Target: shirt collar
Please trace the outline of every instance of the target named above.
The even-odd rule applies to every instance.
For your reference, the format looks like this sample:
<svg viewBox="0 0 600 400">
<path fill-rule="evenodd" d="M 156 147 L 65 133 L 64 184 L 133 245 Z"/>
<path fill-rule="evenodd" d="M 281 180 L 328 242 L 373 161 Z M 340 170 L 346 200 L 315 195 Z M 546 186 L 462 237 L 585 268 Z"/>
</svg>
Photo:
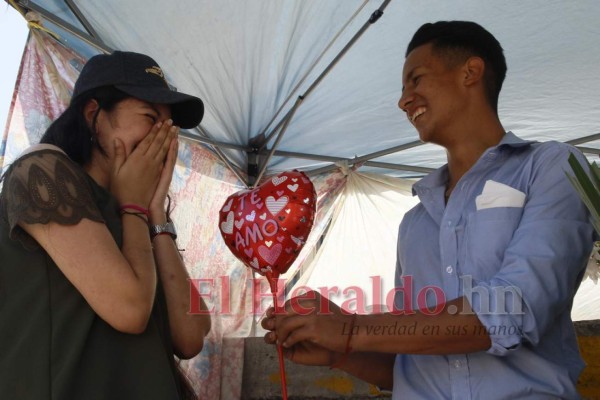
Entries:
<svg viewBox="0 0 600 400">
<path fill-rule="evenodd" d="M 525 140 L 518 137 L 510 131 L 505 133 L 502 139 L 497 146 L 491 148 L 497 148 L 505 146 L 512 147 L 521 147 L 528 146 L 537 142 L 533 140 Z"/>
<path fill-rule="evenodd" d="M 447 164 L 446 164 L 432 172 L 413 185 L 412 191 L 413 195 L 417 195 L 421 190 L 430 190 L 437 187 L 445 185 L 448 179 L 448 171 Z M 520 138 L 510 131 L 508 131 L 497 145 L 486 150 L 486 153 L 494 150 L 509 147 L 516 148 L 528 146 L 536 142 L 532 140 L 525 140 Z"/>
</svg>

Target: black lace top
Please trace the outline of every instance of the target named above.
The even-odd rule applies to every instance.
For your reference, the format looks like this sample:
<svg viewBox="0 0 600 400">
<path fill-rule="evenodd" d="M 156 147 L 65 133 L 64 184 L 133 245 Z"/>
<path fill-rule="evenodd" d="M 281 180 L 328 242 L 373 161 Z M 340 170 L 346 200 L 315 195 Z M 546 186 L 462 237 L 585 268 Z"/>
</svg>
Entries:
<svg viewBox="0 0 600 400">
<path fill-rule="evenodd" d="M 31 250 L 40 246 L 16 224 L 20 222 L 31 224 L 39 223 L 44 224 L 54 221 L 64 225 L 72 225 L 78 223 L 83 217 L 100 222 L 104 221 L 96 205 L 92 199 L 87 176 L 78 165 L 74 164 L 63 154 L 55 150 L 45 149 L 28 154 L 14 162 L 7 172 L 0 201 L 0 208 L 3 217 L 8 224 L 11 234 L 11 238 L 19 240 Z"/>
<path fill-rule="evenodd" d="M 159 285 L 153 311 L 146 331 L 139 335 L 124 334 L 115 330 L 97 316 L 78 291 L 65 277 L 50 257 L 17 223 L 45 223 L 52 221 L 62 224 L 76 224 L 83 218 L 105 223 L 120 248 L 122 240 L 122 228 L 116 201 L 108 192 L 99 186 L 76 164 L 59 151 L 46 149 L 27 154 L 12 164 L 6 173 L 0 197 L 0 398 L 25 400 L 134 399 L 180 399 L 180 391 L 177 383 L 164 294 Z"/>
</svg>

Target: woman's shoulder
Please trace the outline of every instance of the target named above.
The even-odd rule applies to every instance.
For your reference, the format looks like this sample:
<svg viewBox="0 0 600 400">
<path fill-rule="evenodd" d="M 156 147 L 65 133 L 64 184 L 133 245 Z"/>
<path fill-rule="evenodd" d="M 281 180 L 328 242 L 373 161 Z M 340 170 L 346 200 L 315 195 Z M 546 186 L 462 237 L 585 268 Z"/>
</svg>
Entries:
<svg viewBox="0 0 600 400">
<path fill-rule="evenodd" d="M 4 219 L 8 223 L 10 236 L 19 240 L 28 248 L 35 248 L 34 243 L 18 225 L 22 223 L 33 224 L 46 224 L 51 221 L 63 225 L 74 225 L 84 218 L 100 222 L 104 221 L 96 203 L 89 179 L 83 167 L 71 160 L 59 147 L 46 144 L 39 144 L 26 149 L 9 167 L 3 177 L 3 183 L 0 195 L 0 219 Z"/>
<path fill-rule="evenodd" d="M 19 177 L 26 180 L 32 177 L 32 173 L 36 176 L 48 174 L 54 178 L 58 175 L 62 176 L 66 173 L 69 175 L 74 175 L 81 179 L 84 171 L 80 165 L 72 161 L 64 151 L 60 147 L 49 144 L 36 144 L 26 149 L 11 163 L 6 172 L 5 178 L 7 181 L 11 177 Z"/>
<path fill-rule="evenodd" d="M 31 163 L 37 163 L 44 162 L 41 160 L 46 160 L 46 162 L 58 160 L 65 161 L 70 164 L 75 165 L 61 148 L 55 145 L 39 143 L 31 146 L 24 150 L 15 160 L 11 165 L 20 165 L 24 162 Z"/>
<path fill-rule="evenodd" d="M 59 147 L 55 145 L 43 143 L 39 143 L 34 145 L 33 145 L 26 149 L 20 154 L 19 158 L 21 158 L 31 153 L 48 151 L 53 152 L 51 151 L 62 153 L 66 157 L 66 153 Z"/>
</svg>

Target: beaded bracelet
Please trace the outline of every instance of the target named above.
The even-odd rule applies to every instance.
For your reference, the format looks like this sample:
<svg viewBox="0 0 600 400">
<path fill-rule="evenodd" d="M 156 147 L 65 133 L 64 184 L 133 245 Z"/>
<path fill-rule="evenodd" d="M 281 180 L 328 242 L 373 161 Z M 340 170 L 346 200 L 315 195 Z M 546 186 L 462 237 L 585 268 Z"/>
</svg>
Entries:
<svg viewBox="0 0 600 400">
<path fill-rule="evenodd" d="M 352 350 L 351 341 L 354 331 L 357 315 L 358 314 L 354 313 L 351 321 L 347 340 L 345 350 L 341 358 L 337 361 L 331 364 L 329 368 L 331 369 L 338 368 L 346 362 L 348 358 L 349 354 Z"/>
<path fill-rule="evenodd" d="M 135 204 L 125 204 L 120 207 L 120 211 L 123 212 L 125 211 L 123 210 L 129 209 L 137 211 L 140 213 L 144 214 L 147 217 L 149 217 L 149 211 L 148 209 Z"/>
</svg>

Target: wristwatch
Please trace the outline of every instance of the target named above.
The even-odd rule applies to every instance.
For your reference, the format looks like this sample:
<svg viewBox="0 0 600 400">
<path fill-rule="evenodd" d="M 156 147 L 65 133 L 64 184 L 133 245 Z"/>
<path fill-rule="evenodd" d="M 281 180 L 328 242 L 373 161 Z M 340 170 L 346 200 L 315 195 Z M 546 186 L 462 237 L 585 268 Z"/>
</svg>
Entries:
<svg viewBox="0 0 600 400">
<path fill-rule="evenodd" d="M 153 238 L 158 235 L 161 234 L 166 233 L 170 235 L 173 239 L 177 239 L 177 234 L 174 225 L 172 221 L 169 221 L 164 224 L 154 225 L 150 226 L 150 234 L 151 238 Z"/>
</svg>

